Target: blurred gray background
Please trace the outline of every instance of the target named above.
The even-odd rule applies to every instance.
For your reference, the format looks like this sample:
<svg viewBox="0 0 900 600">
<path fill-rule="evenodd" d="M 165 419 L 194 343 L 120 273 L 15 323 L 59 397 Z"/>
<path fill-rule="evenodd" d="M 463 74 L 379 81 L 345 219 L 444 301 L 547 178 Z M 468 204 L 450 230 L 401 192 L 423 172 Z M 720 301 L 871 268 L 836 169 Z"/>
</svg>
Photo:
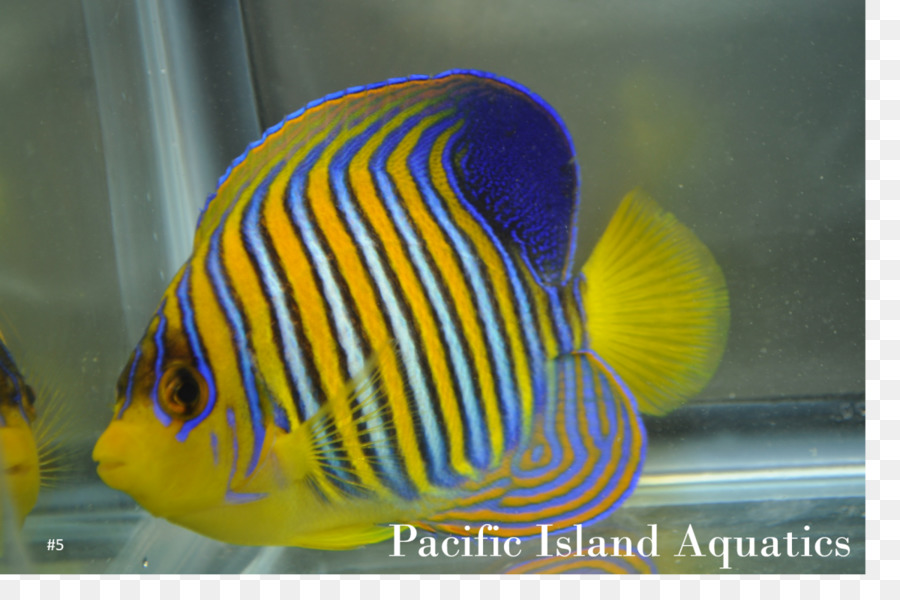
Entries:
<svg viewBox="0 0 900 600">
<path fill-rule="evenodd" d="M 640 185 L 694 229 L 720 260 L 732 297 L 732 334 L 722 366 L 702 397 L 719 399 L 859 392 L 863 391 L 863 180 L 863 3 L 846 0 L 723 2 L 684 0 L 636 2 L 586 2 L 446 0 L 442 2 L 284 1 L 170 3 L 54 0 L 42 3 L 2 0 L 0 26 L 0 265 L 0 323 L 25 368 L 60 388 L 102 426 L 110 406 L 114 381 L 174 270 L 186 256 L 196 215 L 227 163 L 264 129 L 313 99 L 346 87 L 416 73 L 432 74 L 451 68 L 485 69 L 517 80 L 549 100 L 568 124 L 576 146 L 583 182 L 578 259 L 583 261 L 622 195 Z"/>
<path fill-rule="evenodd" d="M 261 122 L 268 127 L 309 100 L 346 87 L 414 73 L 430 74 L 457 67 L 492 71 L 521 82 L 548 100 L 567 122 L 574 140 L 583 178 L 578 260 L 585 260 L 620 198 L 640 185 L 687 224 L 711 247 L 727 278 L 732 300 L 732 328 L 728 349 L 719 373 L 702 395 L 707 398 L 753 397 L 860 392 L 864 389 L 864 202 L 863 3 L 844 0 L 733 2 L 686 0 L 635 2 L 535 2 L 458 0 L 443 2 L 363 2 L 341 0 L 326 3 L 254 2 L 244 6 Z"/>
</svg>

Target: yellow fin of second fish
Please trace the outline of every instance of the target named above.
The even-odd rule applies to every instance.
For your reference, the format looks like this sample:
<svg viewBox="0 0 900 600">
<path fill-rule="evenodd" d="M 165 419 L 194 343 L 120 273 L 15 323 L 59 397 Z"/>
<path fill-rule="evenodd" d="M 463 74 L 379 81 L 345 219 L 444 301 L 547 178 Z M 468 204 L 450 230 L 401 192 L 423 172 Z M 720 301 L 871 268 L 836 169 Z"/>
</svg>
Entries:
<svg viewBox="0 0 900 600">
<path fill-rule="evenodd" d="M 636 398 L 641 413 L 665 414 L 704 388 L 716 369 L 724 349 L 729 321 L 728 295 L 724 277 L 709 250 L 689 229 L 644 193 L 635 190 L 625 197 L 584 268 L 586 279 L 584 300 L 591 347 L 611 365 L 627 384 Z"/>
</svg>

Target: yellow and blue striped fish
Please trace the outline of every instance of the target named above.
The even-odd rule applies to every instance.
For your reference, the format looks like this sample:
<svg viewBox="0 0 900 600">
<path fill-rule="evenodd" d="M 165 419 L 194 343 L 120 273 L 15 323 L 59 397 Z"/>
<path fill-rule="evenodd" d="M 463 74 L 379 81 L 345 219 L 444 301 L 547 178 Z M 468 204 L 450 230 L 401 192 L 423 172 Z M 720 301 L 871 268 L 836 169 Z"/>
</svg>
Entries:
<svg viewBox="0 0 900 600">
<path fill-rule="evenodd" d="M 592 556 L 574 553 L 564 556 L 543 556 L 536 553 L 533 557 L 503 569 L 502 574 L 519 575 L 649 575 L 658 574 L 658 570 L 650 557 L 644 556 L 638 552 L 620 556 L 615 553 L 617 549 L 613 546 L 605 546 L 604 551 L 604 556 Z"/>
<path fill-rule="evenodd" d="M 38 447 L 31 427 L 35 416 L 35 394 L 26 382 L 0 334 L 0 469 L 0 540 L 7 522 L 20 526 L 37 501 L 40 484 L 40 465 Z"/>
<path fill-rule="evenodd" d="M 640 193 L 626 198 L 582 276 L 571 273 L 579 179 L 571 138 L 550 105 L 517 83 L 484 73 L 457 70 L 432 77 L 414 77 L 346 90 L 312 103 L 271 129 L 231 164 L 211 196 L 198 224 L 192 255 L 173 280 L 119 380 L 113 420 L 94 448 L 99 474 L 108 485 L 126 492 L 152 513 L 211 537 L 234 543 L 342 549 L 389 538 L 394 522 L 459 534 L 488 522 L 500 527 L 496 535 L 532 535 L 540 524 L 592 523 L 614 511 L 635 487 L 646 447 L 639 411 L 665 412 L 706 384 L 723 350 L 728 311 L 724 280 L 706 248 L 687 230 Z"/>
</svg>

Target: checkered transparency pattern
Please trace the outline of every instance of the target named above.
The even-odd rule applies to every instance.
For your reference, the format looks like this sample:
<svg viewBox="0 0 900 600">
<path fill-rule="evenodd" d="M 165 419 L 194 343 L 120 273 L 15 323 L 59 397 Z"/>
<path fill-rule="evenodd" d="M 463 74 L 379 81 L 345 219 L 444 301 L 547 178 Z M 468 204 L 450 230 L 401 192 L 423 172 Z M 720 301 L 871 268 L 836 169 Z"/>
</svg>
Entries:
<svg viewBox="0 0 900 600">
<path fill-rule="evenodd" d="M 757 576 L 753 575 L 720 577 L 704 575 L 665 576 L 585 577 L 570 575 L 539 576 L 407 575 L 298 576 L 294 575 L 238 576 L 128 576 L 69 575 L 64 576 L 0 577 L 0 598 L 31 600 L 184 600 L 196 598 L 216 598 L 222 600 L 290 600 L 308 598 L 327 600 L 375 600 L 386 598 L 398 600 L 517 597 L 526 600 L 569 600 L 575 598 L 638 597 L 648 600 L 687 598 L 691 600 L 716 600 L 720 598 L 763 598 L 767 600 L 814 597 L 826 600 L 857 600 L 861 598 L 897 598 L 899 579 L 833 575 L 818 577 L 798 575 L 778 576 Z"/>
<path fill-rule="evenodd" d="M 866 468 L 867 477 L 866 500 L 866 547 L 867 573 L 861 584 L 878 581 L 880 597 L 900 597 L 900 523 L 897 518 L 900 495 L 900 462 L 892 459 L 900 455 L 900 351 L 900 23 L 900 3 L 868 1 L 867 5 L 866 34 L 866 339 L 866 391 L 867 401 Z"/>
<path fill-rule="evenodd" d="M 865 268 L 866 302 L 867 455 L 866 542 L 867 572 L 866 576 L 712 576 L 588 578 L 569 576 L 464 576 L 446 575 L 406 576 L 399 575 L 305 576 L 283 575 L 261 576 L 0 576 L 0 599 L 79 600 L 83 599 L 176 600 L 183 598 L 219 598 L 225 600 L 271 600 L 305 598 L 393 599 L 503 597 L 514 594 L 526 600 L 595 597 L 689 598 L 774 598 L 817 597 L 825 599 L 900 598 L 900 459 L 900 381 L 900 3 L 895 0 L 866 0 L 866 260 Z"/>
</svg>

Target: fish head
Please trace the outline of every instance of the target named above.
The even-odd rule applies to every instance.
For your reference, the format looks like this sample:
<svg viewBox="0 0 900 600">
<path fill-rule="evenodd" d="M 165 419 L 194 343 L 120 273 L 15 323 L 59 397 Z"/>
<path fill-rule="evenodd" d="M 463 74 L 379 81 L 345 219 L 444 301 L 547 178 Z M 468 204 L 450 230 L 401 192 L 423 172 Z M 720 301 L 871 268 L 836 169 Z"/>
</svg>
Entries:
<svg viewBox="0 0 900 600">
<path fill-rule="evenodd" d="M 172 296 L 167 296 L 123 369 L 117 384 L 113 418 L 94 446 L 93 458 L 98 464 L 97 474 L 109 486 L 127 494 L 150 513 L 208 536 L 231 543 L 297 545 L 313 547 L 348 547 L 357 544 L 358 536 L 384 535 L 384 527 L 372 534 L 369 514 L 333 491 L 317 456 L 330 454 L 318 451 L 334 419 L 325 407 L 302 426 L 289 427 L 268 408 L 283 390 L 270 388 L 263 376 L 263 364 L 251 365 L 259 386 L 253 391 L 263 407 L 261 415 L 253 416 L 230 330 L 219 325 L 202 330 L 203 346 L 183 324 L 187 321 L 172 305 Z M 373 386 L 354 381 L 357 396 L 371 392 Z M 361 521 L 363 533 L 347 533 L 347 527 Z M 340 531 L 324 539 L 319 531 Z M 274 362 L 271 357 L 261 356 L 254 360 Z M 369 496 L 357 485 L 360 498 Z M 359 402 L 370 404 L 364 396 Z"/>
<path fill-rule="evenodd" d="M 0 524 L 6 517 L 4 513 L 7 506 L 11 507 L 14 519 L 20 524 L 36 504 L 40 483 L 40 471 L 37 445 L 31 427 L 31 422 L 35 416 L 34 402 L 36 398 L 31 387 L 27 385 L 14 366 L 4 361 L 0 373 Z"/>
<path fill-rule="evenodd" d="M 97 474 L 110 487 L 127 493 L 152 514 L 166 518 L 205 509 L 220 502 L 227 490 L 232 461 L 230 436 L 223 407 L 235 401 L 216 391 L 233 389 L 227 381 L 215 382 L 203 358 L 194 351 L 173 304 L 174 297 L 168 292 L 118 379 L 113 419 L 96 443 L 92 457 L 98 464 Z M 210 344 L 222 343 L 214 338 Z"/>
</svg>

